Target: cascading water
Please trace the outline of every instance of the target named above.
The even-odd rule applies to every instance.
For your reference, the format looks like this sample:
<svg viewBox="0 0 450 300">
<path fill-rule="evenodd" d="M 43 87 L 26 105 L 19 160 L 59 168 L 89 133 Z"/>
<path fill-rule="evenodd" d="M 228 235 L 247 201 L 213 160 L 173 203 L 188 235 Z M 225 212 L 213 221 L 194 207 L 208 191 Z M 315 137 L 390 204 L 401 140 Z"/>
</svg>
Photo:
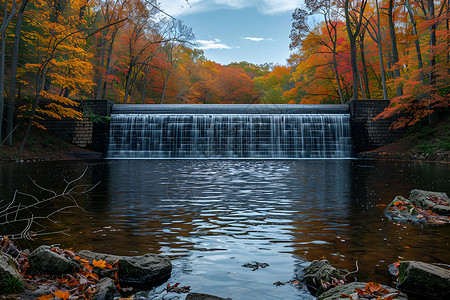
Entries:
<svg viewBox="0 0 450 300">
<path fill-rule="evenodd" d="M 170 104 L 148 112 L 137 107 L 130 110 L 130 106 L 124 106 L 113 110 L 110 127 L 108 158 L 346 158 L 351 156 L 351 148 L 350 115 L 346 113 L 313 113 L 322 111 L 316 109 L 310 114 L 294 114 L 295 110 L 290 110 L 283 107 L 285 112 L 276 111 L 272 114 L 266 114 L 267 106 L 260 109 L 241 110 L 234 108 L 223 108 L 216 110 L 212 113 L 210 105 L 204 114 L 197 113 L 198 108 L 180 110 L 174 109 L 171 114 L 166 110 L 171 108 Z"/>
</svg>

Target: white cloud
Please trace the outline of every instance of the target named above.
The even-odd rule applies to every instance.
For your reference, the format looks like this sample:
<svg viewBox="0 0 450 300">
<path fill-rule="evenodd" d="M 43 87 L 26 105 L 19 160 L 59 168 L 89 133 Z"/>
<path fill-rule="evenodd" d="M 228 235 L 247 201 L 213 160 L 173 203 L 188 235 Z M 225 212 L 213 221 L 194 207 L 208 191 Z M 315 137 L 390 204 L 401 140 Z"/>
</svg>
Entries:
<svg viewBox="0 0 450 300">
<path fill-rule="evenodd" d="M 297 7 L 301 6 L 303 1 L 299 0 L 187 0 L 159 0 L 164 11 L 174 16 L 185 15 L 226 8 L 231 9 L 255 8 L 263 14 L 275 14 L 294 10 Z"/>
<path fill-rule="evenodd" d="M 200 46 L 197 48 L 204 50 L 219 49 L 232 49 L 231 47 L 223 43 L 222 43 L 220 39 L 216 39 L 212 40 L 196 40 L 196 43 Z"/>
<path fill-rule="evenodd" d="M 251 40 L 249 41 L 259 42 L 265 40 L 264 38 L 250 37 L 245 37 L 242 39 Z"/>
<path fill-rule="evenodd" d="M 245 37 L 241 39 L 243 39 L 252 41 L 256 42 L 265 41 L 275 41 L 271 38 L 267 38 L 251 37 Z"/>
</svg>

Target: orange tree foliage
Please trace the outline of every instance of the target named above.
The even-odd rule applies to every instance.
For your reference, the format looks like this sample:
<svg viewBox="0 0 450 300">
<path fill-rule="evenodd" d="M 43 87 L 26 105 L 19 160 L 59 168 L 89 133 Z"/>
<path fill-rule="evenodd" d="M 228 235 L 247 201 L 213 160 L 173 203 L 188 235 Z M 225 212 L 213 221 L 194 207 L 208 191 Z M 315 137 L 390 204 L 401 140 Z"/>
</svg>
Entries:
<svg viewBox="0 0 450 300">
<path fill-rule="evenodd" d="M 389 0 L 369 0 L 365 11 L 361 34 L 357 37 L 357 74 L 353 74 L 350 64 L 351 59 L 349 38 L 346 32 L 345 21 L 342 16 L 344 2 L 324 1 L 330 12 L 323 14 L 328 17 L 328 22 L 319 23 L 313 28 L 307 28 L 308 23 L 303 22 L 302 31 L 298 30 L 299 15 L 295 15 L 291 37 L 294 52 L 289 61 L 294 68 L 293 77 L 294 87 L 284 95 L 301 98 L 301 103 L 338 103 L 339 97 L 336 78 L 340 79 L 343 98 L 348 102 L 352 97 L 352 84 L 354 76 L 358 77 L 359 98 L 363 98 L 366 87 L 370 88 L 371 99 L 382 99 L 382 72 L 386 77 L 387 95 L 392 103 L 378 118 L 390 117 L 398 114 L 399 118 L 394 127 L 400 127 L 413 124 L 436 111 L 448 108 L 450 104 L 450 32 L 449 20 L 450 14 L 448 1 L 425 1 L 407 0 L 406 2 L 392 1 L 392 11 L 395 35 L 391 34 L 388 17 Z M 330 24 L 336 24 L 337 42 L 336 52 L 337 72 L 333 69 L 332 42 L 328 31 Z M 380 36 L 385 71 L 381 70 L 379 47 L 376 41 Z M 352 0 L 353 14 L 358 15 L 358 7 L 360 1 Z M 392 55 L 395 45 L 398 51 L 398 63 Z M 380 11 L 379 30 L 377 24 L 377 3 Z M 299 17 L 307 18 L 309 14 L 305 12 Z M 403 95 L 397 96 L 399 88 L 403 91 Z M 362 52 L 366 58 L 362 61 Z M 363 83 L 367 78 L 368 84 Z"/>
</svg>

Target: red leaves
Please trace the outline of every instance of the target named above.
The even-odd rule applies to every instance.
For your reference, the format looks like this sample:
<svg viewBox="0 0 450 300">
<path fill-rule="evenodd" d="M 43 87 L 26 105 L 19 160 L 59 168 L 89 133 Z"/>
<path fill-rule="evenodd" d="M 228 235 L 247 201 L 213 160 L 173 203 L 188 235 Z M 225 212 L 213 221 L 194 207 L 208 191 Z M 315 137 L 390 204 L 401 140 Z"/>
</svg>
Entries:
<svg viewBox="0 0 450 300">
<path fill-rule="evenodd" d="M 433 202 L 437 205 L 449 206 L 449 202 L 445 201 L 442 199 L 436 196 L 429 196 L 431 197 L 427 197 L 426 199 Z"/>
<path fill-rule="evenodd" d="M 190 286 L 186 286 L 180 287 L 179 286 L 180 283 L 177 283 L 172 286 L 168 283 L 165 289 L 167 292 L 180 293 L 188 293 L 190 290 Z"/>
<path fill-rule="evenodd" d="M 383 287 L 379 284 L 374 282 L 371 282 L 367 283 L 364 289 L 360 289 L 356 288 L 355 290 L 357 293 L 349 295 L 345 294 L 341 294 L 341 298 L 359 299 L 359 296 L 362 296 L 364 298 L 372 298 L 372 299 L 376 297 L 377 300 L 392 300 L 395 294 L 396 293 L 392 293 L 386 289 L 382 288 Z"/>
</svg>

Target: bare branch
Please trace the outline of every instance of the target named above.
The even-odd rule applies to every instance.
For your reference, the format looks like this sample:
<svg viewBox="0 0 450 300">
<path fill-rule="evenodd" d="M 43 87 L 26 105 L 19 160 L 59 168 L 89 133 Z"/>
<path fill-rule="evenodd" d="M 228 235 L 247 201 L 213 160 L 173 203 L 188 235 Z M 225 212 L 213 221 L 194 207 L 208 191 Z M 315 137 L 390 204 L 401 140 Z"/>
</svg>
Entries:
<svg viewBox="0 0 450 300">
<path fill-rule="evenodd" d="M 41 224 L 41 221 L 52 223 L 61 226 L 53 217 L 64 211 L 76 209 L 86 211 L 77 203 L 77 198 L 81 195 L 87 196 L 90 191 L 98 185 L 98 183 L 94 185 L 77 184 L 85 175 L 88 169 L 87 166 L 80 176 L 70 181 L 65 180 L 66 184 L 63 190 L 59 192 L 41 186 L 34 180 L 30 178 L 34 185 L 41 191 L 49 193 L 51 196 L 41 199 L 29 193 L 22 192 L 15 190 L 13 199 L 2 208 L 0 208 L 0 236 L 7 236 L 11 239 L 31 239 L 36 236 L 47 234 L 45 225 Z M 66 204 L 58 209 L 43 213 L 42 210 L 43 207 L 49 205 L 57 199 L 62 199 Z M 63 233 L 67 230 L 52 232 L 53 233 Z M 24 199 L 19 201 L 19 196 Z M 8 229 L 14 231 L 8 233 Z"/>
</svg>

